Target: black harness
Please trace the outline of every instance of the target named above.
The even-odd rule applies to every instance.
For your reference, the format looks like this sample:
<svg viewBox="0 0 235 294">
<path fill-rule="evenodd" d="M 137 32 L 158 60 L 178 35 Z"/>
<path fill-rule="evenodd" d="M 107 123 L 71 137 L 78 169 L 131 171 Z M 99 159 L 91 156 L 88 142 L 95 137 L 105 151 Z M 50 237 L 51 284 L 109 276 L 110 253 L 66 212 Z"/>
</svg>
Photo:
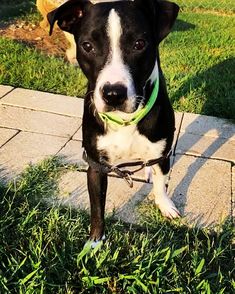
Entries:
<svg viewBox="0 0 235 294">
<path fill-rule="evenodd" d="M 99 171 L 103 173 L 108 174 L 112 172 L 116 174 L 120 177 L 124 179 L 131 188 L 133 187 L 133 182 L 132 175 L 146 167 L 148 167 L 157 164 L 170 157 L 170 156 L 172 152 L 171 149 L 167 154 L 156 159 L 152 159 L 147 161 L 137 161 L 122 163 L 115 165 L 110 165 L 105 159 L 101 159 L 100 163 L 95 161 L 87 155 L 86 151 L 83 152 L 83 158 L 89 165 L 91 167 L 97 171 Z M 125 168 L 129 167 L 134 167 L 136 166 L 140 166 L 139 167 L 133 170 L 129 170 Z"/>
</svg>

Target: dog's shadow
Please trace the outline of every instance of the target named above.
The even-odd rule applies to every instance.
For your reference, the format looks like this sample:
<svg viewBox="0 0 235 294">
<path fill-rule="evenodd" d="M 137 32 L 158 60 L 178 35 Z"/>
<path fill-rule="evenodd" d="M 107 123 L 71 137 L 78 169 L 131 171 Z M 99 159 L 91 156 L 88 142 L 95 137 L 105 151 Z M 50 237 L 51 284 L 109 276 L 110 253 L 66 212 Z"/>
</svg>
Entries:
<svg viewBox="0 0 235 294">
<path fill-rule="evenodd" d="M 229 141 L 234 142 L 235 128 L 231 121 L 215 119 L 210 123 L 211 118 L 204 117 L 203 119 L 209 119 L 207 123 L 203 123 L 202 129 L 204 133 L 200 133 L 200 118 L 196 117 L 191 123 L 189 123 L 183 131 L 179 133 L 179 138 L 176 143 L 174 150 L 172 171 L 170 175 L 169 187 L 168 192 L 179 209 L 182 215 L 187 215 L 191 221 L 196 222 L 201 225 L 209 225 L 214 218 L 214 214 L 213 209 L 221 199 L 219 197 L 227 196 L 228 207 L 230 195 L 224 195 L 225 191 L 217 191 L 218 195 L 218 200 L 215 194 L 212 200 L 208 196 L 205 191 L 211 188 L 204 188 L 213 185 L 214 178 L 210 180 L 213 182 L 207 182 L 208 178 L 202 179 L 202 167 L 209 165 L 213 168 L 212 160 L 218 168 L 218 159 L 214 154 Z M 186 81 L 178 91 L 172 97 L 173 101 L 183 96 L 186 97 L 190 91 L 195 91 L 203 85 L 206 98 L 201 112 L 206 114 L 215 113 L 220 116 L 219 110 L 223 107 L 228 108 L 228 116 L 235 112 L 235 82 L 230 74 L 235 66 L 235 58 L 230 58 L 216 65 Z M 209 132 L 209 142 L 201 154 L 190 154 L 190 151 Z M 201 203 L 197 209 L 190 211 L 195 204 L 191 203 L 188 209 L 188 204 L 193 201 L 196 192 L 198 194 L 198 198 L 206 204 Z M 214 183 L 223 190 L 223 186 L 231 180 L 223 178 L 223 170 L 221 170 L 221 177 L 217 177 L 222 183 Z M 221 158 L 223 165 L 232 167 L 235 157 L 228 160 Z M 117 210 L 125 213 L 130 207 L 130 200 Z M 219 82 L 221 85 L 220 91 L 216 92 L 212 85 Z M 229 88 L 231 96 L 225 96 L 224 88 Z M 139 192 L 133 194 L 133 199 L 138 198 Z M 200 211 L 203 206 L 209 207 L 208 211 L 204 210 Z M 194 183 L 200 179 L 201 186 Z M 149 188 L 145 188 L 146 194 L 149 193 Z M 179 146 L 183 146 L 183 152 L 181 152 Z M 217 95 L 221 100 L 215 99 Z M 230 214 L 232 208 L 226 213 Z M 221 127 L 221 122 L 225 124 Z M 216 134 L 211 137 L 211 133 Z M 195 201 L 199 204 L 199 199 Z M 224 190 L 229 191 L 228 187 Z M 231 176 L 231 173 L 225 176 Z M 195 131 L 199 130 L 199 134 Z M 173 185 L 170 184 L 173 180 Z M 179 172 L 180 176 L 176 174 Z M 197 192 L 195 190 L 197 185 Z"/>
<path fill-rule="evenodd" d="M 176 153 L 174 160 L 174 166 L 182 159 L 183 154 L 187 154 L 190 149 L 192 150 L 194 145 L 198 144 L 202 137 L 209 133 L 209 137 L 212 132 L 216 134 L 213 138 L 209 138 L 211 142 L 202 152 L 201 156 L 194 156 L 194 158 L 187 168 L 187 173 L 183 176 L 178 184 L 175 188 L 173 194 L 173 199 L 176 203 L 180 203 L 180 208 L 182 213 L 185 214 L 190 187 L 194 179 L 204 165 L 209 164 L 210 160 L 214 158 L 215 160 L 214 154 L 228 141 L 234 142 L 235 128 L 229 121 L 224 120 L 224 124 L 222 128 L 217 126 L 222 126 L 220 120 L 218 125 L 215 118 L 214 120 L 214 124 L 208 123 L 203 123 L 203 133 L 198 135 L 193 133 L 198 127 L 199 121 L 196 119 L 190 123 L 181 134 L 175 148 Z M 224 114 L 228 110 L 227 115 L 230 119 L 234 119 L 235 117 L 231 117 L 231 113 L 235 114 L 235 84 L 234 75 L 230 74 L 235 66 L 235 58 L 230 58 L 216 65 L 187 81 L 178 91 L 173 97 L 173 99 L 179 99 L 179 97 L 186 96 L 191 91 L 195 91 L 204 84 L 204 92 L 206 96 L 206 99 L 202 109 L 202 113 L 214 113 L 218 116 L 221 116 L 220 110 L 223 106 L 223 110 Z M 224 164 L 232 166 L 235 158 L 221 158 Z M 200 189 L 197 190 L 198 196 L 204 203 L 211 200 L 206 198 L 209 195 L 200 195 Z M 221 86 L 217 92 L 214 91 L 213 86 L 216 82 L 221 84 Z M 206 182 L 206 177 L 205 180 L 202 184 L 206 186 L 213 185 L 213 178 L 210 182 Z M 183 146 L 184 152 L 177 151 L 177 146 Z M 230 90 L 229 95 L 225 95 L 225 88 Z M 224 180 L 222 174 L 224 170 L 221 170 L 221 184 Z M 202 186 L 202 191 L 205 191 Z M 223 193 L 219 196 L 224 196 Z M 183 145 L 187 142 L 186 146 Z M 216 156 L 218 160 L 220 158 Z M 219 199 L 215 201 L 221 201 Z"/>
</svg>

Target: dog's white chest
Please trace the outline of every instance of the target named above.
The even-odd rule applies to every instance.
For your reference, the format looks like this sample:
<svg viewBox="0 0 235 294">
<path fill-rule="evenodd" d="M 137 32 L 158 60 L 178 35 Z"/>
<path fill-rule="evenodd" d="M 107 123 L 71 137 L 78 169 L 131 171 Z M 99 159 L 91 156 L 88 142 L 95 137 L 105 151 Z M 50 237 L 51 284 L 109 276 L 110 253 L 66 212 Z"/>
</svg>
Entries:
<svg viewBox="0 0 235 294">
<path fill-rule="evenodd" d="M 165 140 L 161 140 L 155 143 L 153 143 L 144 136 L 139 133 L 135 125 L 131 125 L 129 126 L 121 127 L 115 130 L 111 129 L 108 130 L 107 134 L 97 137 L 97 147 L 99 151 L 105 151 L 110 159 L 110 163 L 113 164 L 122 161 L 127 161 L 139 159 L 142 160 L 147 160 L 157 158 L 161 156 L 166 144 Z"/>
</svg>

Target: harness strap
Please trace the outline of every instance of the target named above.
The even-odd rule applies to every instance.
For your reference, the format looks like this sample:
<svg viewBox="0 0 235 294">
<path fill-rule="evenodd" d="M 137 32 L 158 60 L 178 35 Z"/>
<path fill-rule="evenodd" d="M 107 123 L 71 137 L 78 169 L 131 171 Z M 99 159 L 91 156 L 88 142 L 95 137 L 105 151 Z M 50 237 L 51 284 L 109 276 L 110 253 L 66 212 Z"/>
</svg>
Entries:
<svg viewBox="0 0 235 294">
<path fill-rule="evenodd" d="M 171 155 L 172 151 L 170 150 L 167 154 L 156 159 L 152 159 L 147 161 L 139 161 L 122 163 L 115 165 L 110 165 L 106 160 L 102 159 L 101 162 L 97 162 L 92 159 L 87 155 L 86 151 L 83 152 L 83 159 L 88 163 L 90 167 L 94 168 L 94 169 L 103 173 L 108 174 L 111 172 L 115 173 L 120 177 L 126 180 L 126 181 L 131 188 L 133 187 L 133 180 L 131 176 L 135 174 L 137 172 L 141 170 L 145 167 L 148 167 L 161 162 L 162 161 L 166 159 Z M 122 169 L 128 167 L 133 167 L 135 166 L 140 166 L 140 167 L 134 170 Z"/>
</svg>

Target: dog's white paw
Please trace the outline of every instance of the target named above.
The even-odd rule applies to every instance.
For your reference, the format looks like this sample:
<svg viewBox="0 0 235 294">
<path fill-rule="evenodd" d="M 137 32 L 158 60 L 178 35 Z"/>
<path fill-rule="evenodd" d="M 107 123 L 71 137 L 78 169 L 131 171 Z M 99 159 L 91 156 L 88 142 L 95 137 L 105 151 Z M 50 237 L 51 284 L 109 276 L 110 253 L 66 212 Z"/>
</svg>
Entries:
<svg viewBox="0 0 235 294">
<path fill-rule="evenodd" d="M 103 235 L 101 239 L 96 241 L 90 240 L 89 240 L 85 243 L 84 248 L 95 249 L 97 247 L 102 245 L 104 240 L 105 240 L 105 235 Z"/>
<path fill-rule="evenodd" d="M 171 219 L 177 218 L 181 216 L 180 213 L 171 199 L 170 199 L 166 196 L 163 197 L 154 199 L 156 204 L 159 208 L 163 216 L 168 218 Z"/>
<path fill-rule="evenodd" d="M 151 183 L 153 182 L 152 175 L 152 168 L 150 167 L 145 167 L 145 178 L 146 182 Z"/>
</svg>

